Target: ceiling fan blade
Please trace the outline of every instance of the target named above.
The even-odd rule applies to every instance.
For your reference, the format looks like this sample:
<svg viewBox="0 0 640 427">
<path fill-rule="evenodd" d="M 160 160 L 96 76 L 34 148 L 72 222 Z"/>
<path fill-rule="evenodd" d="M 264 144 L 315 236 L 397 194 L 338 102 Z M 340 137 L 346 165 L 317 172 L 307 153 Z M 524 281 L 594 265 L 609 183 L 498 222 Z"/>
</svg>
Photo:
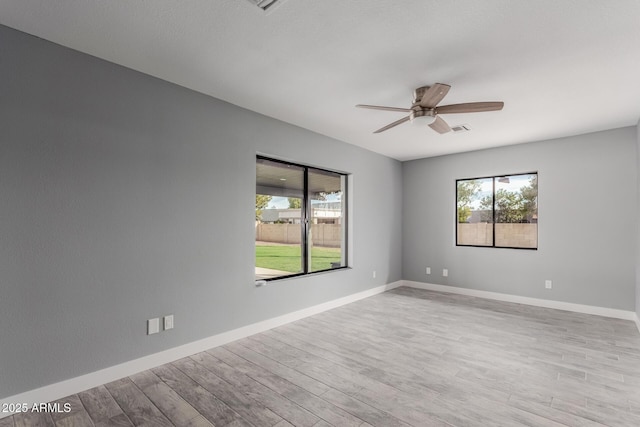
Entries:
<svg viewBox="0 0 640 427">
<path fill-rule="evenodd" d="M 394 122 L 387 125 L 375 131 L 374 133 L 380 133 L 405 122 L 410 120 L 410 117 L 408 116 Z"/>
<path fill-rule="evenodd" d="M 436 116 L 436 118 L 434 122 L 429 125 L 432 129 L 441 134 L 447 133 L 451 131 L 450 127 L 443 119 L 438 116 Z"/>
<path fill-rule="evenodd" d="M 434 108 L 447 94 L 450 88 L 447 84 L 436 83 L 428 89 L 423 95 L 420 101 L 419 105 L 424 108 Z"/>
<path fill-rule="evenodd" d="M 483 112 L 503 110 L 504 102 L 476 102 L 474 103 L 468 103 L 456 104 L 441 106 L 436 108 L 436 114 L 468 113 L 479 112 Z"/>
<path fill-rule="evenodd" d="M 359 104 L 355 107 L 361 108 L 374 109 L 378 110 L 393 111 L 402 112 L 406 112 L 408 113 L 412 111 L 411 109 L 395 107 L 379 106 L 373 105 L 369 105 Z"/>
</svg>

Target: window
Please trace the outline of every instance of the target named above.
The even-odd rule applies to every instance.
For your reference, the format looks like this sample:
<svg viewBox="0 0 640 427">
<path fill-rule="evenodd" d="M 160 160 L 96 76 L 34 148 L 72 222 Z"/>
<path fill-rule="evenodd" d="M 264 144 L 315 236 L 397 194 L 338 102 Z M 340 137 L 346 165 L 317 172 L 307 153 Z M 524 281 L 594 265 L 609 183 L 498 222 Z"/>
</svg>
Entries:
<svg viewBox="0 0 640 427">
<path fill-rule="evenodd" d="M 538 193 L 537 172 L 530 173 L 468 179 L 461 179 L 456 181 L 456 246 L 472 246 L 529 249 L 537 249 L 538 215 Z"/>
<path fill-rule="evenodd" d="M 256 218 L 255 276 L 257 280 L 268 280 L 342 268 L 347 267 L 346 232 L 346 197 L 347 175 L 340 173 L 257 156 L 256 165 Z"/>
</svg>

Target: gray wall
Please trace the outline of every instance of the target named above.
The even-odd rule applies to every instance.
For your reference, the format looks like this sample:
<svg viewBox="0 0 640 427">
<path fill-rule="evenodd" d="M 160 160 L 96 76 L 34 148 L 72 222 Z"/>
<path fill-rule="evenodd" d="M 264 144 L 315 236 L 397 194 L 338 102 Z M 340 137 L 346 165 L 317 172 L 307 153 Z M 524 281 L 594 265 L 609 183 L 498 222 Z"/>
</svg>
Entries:
<svg viewBox="0 0 640 427">
<path fill-rule="evenodd" d="M 412 161 L 403 164 L 403 279 L 524 296 L 634 311 L 635 307 L 635 280 L 637 220 L 636 209 L 637 168 L 636 161 L 636 127 L 620 129 L 554 140 Z M 539 247 L 538 251 L 455 246 L 455 179 L 530 171 L 539 171 Z M 553 281 L 553 290 L 544 290 L 545 278 Z M 449 268 L 449 277 L 442 277 L 442 268 Z M 425 274 L 425 266 L 433 268 L 430 277 Z"/>
<path fill-rule="evenodd" d="M 402 165 L 398 162 L 188 90 L 0 26 L 0 252 L 0 399 L 256 322 L 401 279 L 401 227 L 400 222 Z M 351 216 L 352 228 L 351 269 L 254 287 L 254 224 L 255 156 L 257 152 L 293 159 L 298 162 L 352 173 Z M 146 319 L 174 313 L 176 329 L 147 337 Z"/>
</svg>

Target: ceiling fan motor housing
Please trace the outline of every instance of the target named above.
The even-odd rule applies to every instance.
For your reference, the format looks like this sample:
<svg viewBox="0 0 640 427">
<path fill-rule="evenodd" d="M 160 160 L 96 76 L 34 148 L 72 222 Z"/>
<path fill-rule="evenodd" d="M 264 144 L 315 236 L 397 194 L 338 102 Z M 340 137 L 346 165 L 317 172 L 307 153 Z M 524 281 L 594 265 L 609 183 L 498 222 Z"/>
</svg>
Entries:
<svg viewBox="0 0 640 427">
<path fill-rule="evenodd" d="M 436 115 L 434 110 L 432 109 L 424 109 L 418 106 L 413 108 L 413 110 L 410 114 L 410 119 L 412 122 L 415 118 L 424 117 L 435 117 Z"/>
<path fill-rule="evenodd" d="M 413 122 L 416 118 L 423 117 L 435 117 L 434 109 L 430 109 L 422 107 L 419 105 L 425 93 L 431 86 L 424 86 L 418 88 L 414 90 L 414 98 L 412 108 L 411 106 L 412 111 L 410 114 L 410 121 Z"/>
</svg>

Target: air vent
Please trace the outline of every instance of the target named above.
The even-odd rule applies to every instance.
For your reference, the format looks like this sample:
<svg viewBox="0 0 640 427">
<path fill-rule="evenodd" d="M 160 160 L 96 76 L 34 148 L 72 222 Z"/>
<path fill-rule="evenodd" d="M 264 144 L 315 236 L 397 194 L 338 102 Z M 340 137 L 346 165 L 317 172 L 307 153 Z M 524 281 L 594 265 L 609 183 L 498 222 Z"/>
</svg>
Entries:
<svg viewBox="0 0 640 427">
<path fill-rule="evenodd" d="M 250 3 L 258 7 L 264 11 L 266 12 L 270 10 L 276 6 L 276 5 L 281 3 L 284 1 L 282 0 L 248 0 Z"/>
<path fill-rule="evenodd" d="M 466 125 L 459 125 L 451 127 L 452 131 L 455 133 L 466 132 L 471 130 L 470 126 L 465 124 Z"/>
</svg>

